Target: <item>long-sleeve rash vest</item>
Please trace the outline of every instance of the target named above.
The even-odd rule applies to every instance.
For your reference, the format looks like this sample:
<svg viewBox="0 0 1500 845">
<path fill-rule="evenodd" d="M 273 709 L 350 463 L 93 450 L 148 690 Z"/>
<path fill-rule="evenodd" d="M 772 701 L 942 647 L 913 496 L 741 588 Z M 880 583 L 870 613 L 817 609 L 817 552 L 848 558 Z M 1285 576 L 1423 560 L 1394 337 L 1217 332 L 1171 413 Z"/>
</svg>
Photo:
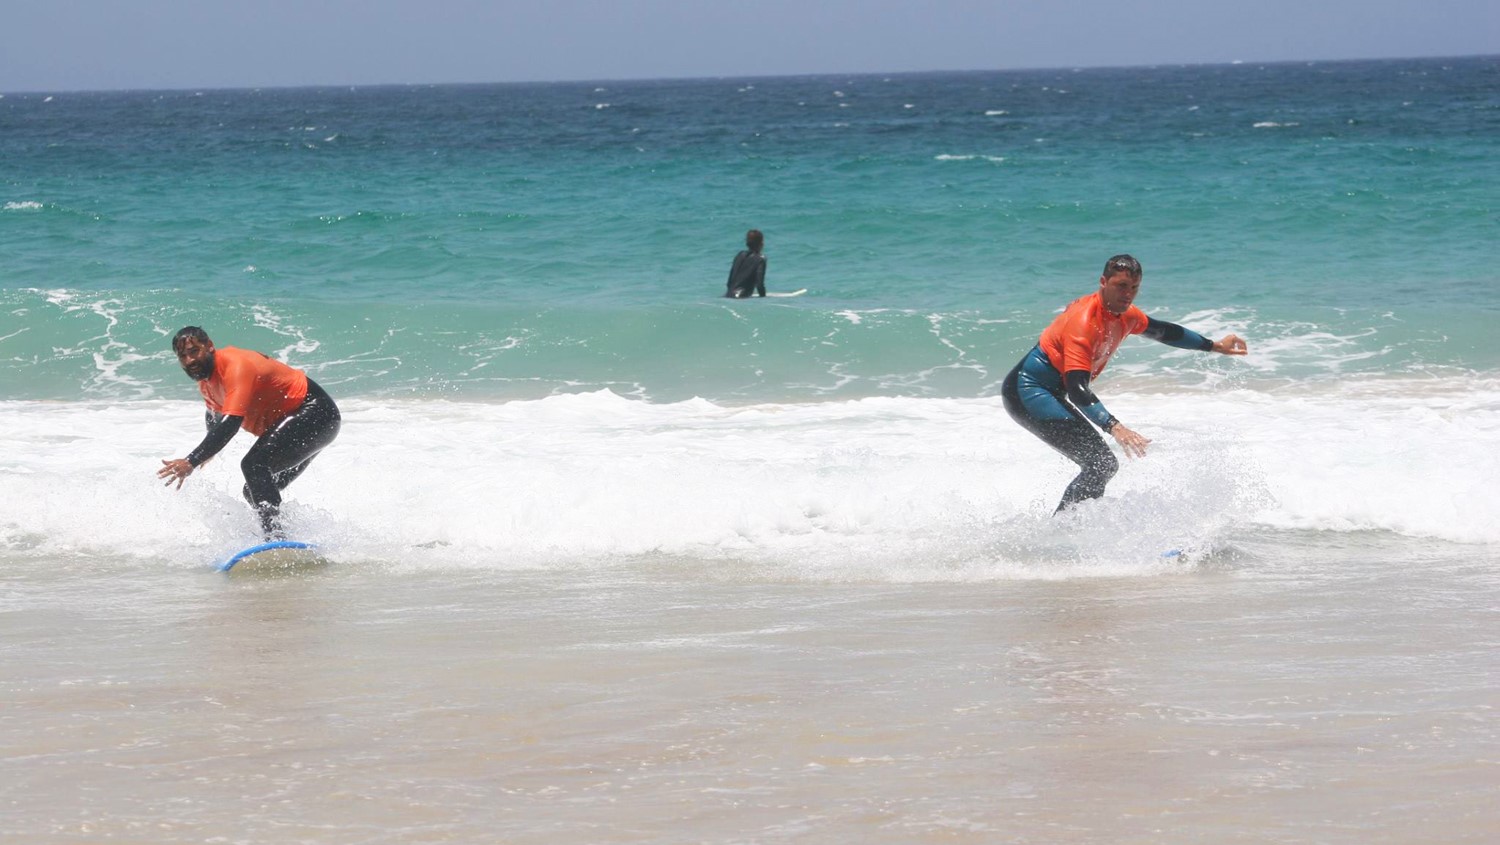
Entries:
<svg viewBox="0 0 1500 845">
<path fill-rule="evenodd" d="M 203 442 L 188 455 L 187 460 L 196 467 L 220 451 L 241 427 L 258 437 L 269 431 L 300 406 L 307 394 L 307 377 L 305 373 L 269 358 L 262 353 L 231 347 L 221 347 L 214 351 L 214 370 L 208 379 L 197 383 L 208 409 L 219 417 L 219 422 L 211 427 Z"/>
<path fill-rule="evenodd" d="M 1091 380 L 1102 372 L 1123 339 L 1130 334 L 1140 334 L 1178 348 L 1208 351 L 1213 348 L 1212 341 L 1182 326 L 1149 317 L 1133 304 L 1123 314 L 1115 315 L 1106 308 L 1098 291 L 1074 300 L 1044 331 L 1037 345 L 1022 363 L 1021 399 L 1031 415 L 1040 419 L 1059 419 L 1069 415 L 1061 401 L 1063 397 L 1101 429 L 1108 431 L 1118 422 L 1091 390 Z"/>
</svg>

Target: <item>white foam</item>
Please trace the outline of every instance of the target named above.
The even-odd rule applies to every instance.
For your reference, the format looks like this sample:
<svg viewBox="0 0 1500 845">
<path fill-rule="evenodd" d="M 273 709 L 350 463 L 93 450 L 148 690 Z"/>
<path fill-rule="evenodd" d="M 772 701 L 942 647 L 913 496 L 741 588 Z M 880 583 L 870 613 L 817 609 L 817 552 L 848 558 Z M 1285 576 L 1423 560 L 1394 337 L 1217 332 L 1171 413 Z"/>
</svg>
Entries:
<svg viewBox="0 0 1500 845">
<path fill-rule="evenodd" d="M 1283 396 L 1236 389 L 1212 394 L 1110 394 L 1110 409 L 1154 442 L 1148 459 L 1127 462 L 1105 497 L 1068 522 L 1050 516 L 1073 467 L 1008 420 L 998 399 L 871 399 L 813 404 L 725 407 L 701 400 L 658 406 L 602 392 L 504 404 L 344 401 L 344 433 L 288 492 L 288 516 L 296 534 L 323 541 L 336 559 L 408 566 L 540 568 L 610 565 L 636 557 L 721 561 L 727 569 L 795 579 L 954 580 L 1148 573 L 1185 564 L 1160 559 L 1165 547 L 1212 548 L 1231 533 L 1276 530 L 1375 531 L 1463 543 L 1500 543 L 1500 500 L 1488 492 L 1500 471 L 1500 393 L 1492 389 L 1423 396 Z M 0 494 L 8 506 L 0 525 L 0 546 L 60 554 L 204 562 L 250 538 L 251 516 L 239 496 L 238 460 L 251 441 L 244 433 L 178 491 L 162 489 L 153 475 L 161 459 L 184 455 L 202 437 L 201 406 L 191 402 L 142 401 L 114 403 L 0 402 Z"/>
<path fill-rule="evenodd" d="M 316 351 L 321 344 L 310 337 L 306 328 L 290 324 L 280 315 L 265 305 L 257 304 L 252 306 L 251 318 L 254 324 L 287 338 L 292 342 L 276 351 L 272 356 L 284 363 L 291 363 L 298 356 L 307 356 Z"/>
<path fill-rule="evenodd" d="M 126 373 L 136 363 L 152 359 L 152 354 L 141 353 L 133 346 L 115 337 L 125 313 L 133 309 L 121 299 L 79 291 L 57 289 L 37 292 L 50 304 L 56 306 L 64 313 L 86 311 L 98 318 L 100 326 L 98 335 L 82 339 L 76 348 L 55 347 L 54 356 L 87 355 L 95 365 L 84 385 L 85 391 L 93 394 L 129 396 L 135 398 L 148 398 L 154 394 L 154 387 Z"/>
</svg>

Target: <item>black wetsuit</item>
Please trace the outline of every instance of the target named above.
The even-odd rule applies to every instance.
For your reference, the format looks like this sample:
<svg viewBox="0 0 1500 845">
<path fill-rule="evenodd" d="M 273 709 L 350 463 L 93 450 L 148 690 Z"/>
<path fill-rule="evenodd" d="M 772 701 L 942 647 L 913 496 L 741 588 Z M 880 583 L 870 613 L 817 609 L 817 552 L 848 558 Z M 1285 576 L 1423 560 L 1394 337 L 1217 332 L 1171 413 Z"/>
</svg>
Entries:
<svg viewBox="0 0 1500 845">
<path fill-rule="evenodd" d="M 335 439 L 341 429 L 341 416 L 334 400 L 309 377 L 307 381 L 307 394 L 298 408 L 258 438 L 242 459 L 241 468 L 246 481 L 241 494 L 256 509 L 264 533 L 268 539 L 280 534 L 279 509 L 282 500 L 280 492 L 303 472 L 318 453 Z M 195 467 L 217 454 L 240 429 L 244 418 L 237 416 L 222 416 L 210 410 L 204 415 L 209 434 L 186 458 Z"/>
<path fill-rule="evenodd" d="M 766 258 L 759 253 L 748 250 L 741 250 L 735 258 L 729 274 L 725 296 L 731 298 L 747 298 L 754 294 L 764 297 L 766 293 L 764 280 L 766 267 Z"/>
</svg>

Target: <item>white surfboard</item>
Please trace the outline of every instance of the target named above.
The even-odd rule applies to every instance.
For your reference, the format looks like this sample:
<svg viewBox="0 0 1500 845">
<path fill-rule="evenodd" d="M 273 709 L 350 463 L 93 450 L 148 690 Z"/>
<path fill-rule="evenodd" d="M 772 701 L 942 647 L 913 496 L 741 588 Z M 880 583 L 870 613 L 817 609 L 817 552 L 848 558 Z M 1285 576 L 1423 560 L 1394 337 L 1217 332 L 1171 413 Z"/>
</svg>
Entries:
<svg viewBox="0 0 1500 845">
<path fill-rule="evenodd" d="M 807 293 L 807 288 L 799 289 L 798 290 L 785 292 L 777 291 L 766 292 L 767 297 L 779 297 L 783 298 L 800 296 Z"/>
</svg>

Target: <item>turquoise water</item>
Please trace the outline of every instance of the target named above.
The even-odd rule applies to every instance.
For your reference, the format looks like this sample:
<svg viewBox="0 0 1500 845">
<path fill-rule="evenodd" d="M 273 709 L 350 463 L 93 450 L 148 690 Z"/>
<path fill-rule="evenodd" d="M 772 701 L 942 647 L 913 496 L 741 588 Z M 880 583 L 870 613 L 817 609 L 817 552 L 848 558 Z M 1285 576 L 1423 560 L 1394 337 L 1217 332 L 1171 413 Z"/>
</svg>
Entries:
<svg viewBox="0 0 1500 845">
<path fill-rule="evenodd" d="M 1145 308 L 1171 320 L 1215 308 L 1255 340 L 1293 343 L 1314 327 L 1357 345 L 1274 359 L 1280 377 L 1494 369 L 1500 355 L 1485 341 L 1496 267 L 1500 61 L 1480 58 L 1319 64 L 576 84 L 6 95 L 0 102 L 0 349 L 5 397 L 62 399 L 189 396 L 164 349 L 164 335 L 193 322 L 238 345 L 305 350 L 298 358 L 346 395 L 454 395 L 495 400 L 605 387 L 664 402 L 695 396 L 733 403 L 886 395 L 987 396 L 1054 309 L 1092 285 L 1105 256 L 1129 250 L 1146 265 Z M 745 228 L 765 230 L 771 289 L 810 289 L 800 300 L 726 305 L 715 300 Z"/>
</svg>

